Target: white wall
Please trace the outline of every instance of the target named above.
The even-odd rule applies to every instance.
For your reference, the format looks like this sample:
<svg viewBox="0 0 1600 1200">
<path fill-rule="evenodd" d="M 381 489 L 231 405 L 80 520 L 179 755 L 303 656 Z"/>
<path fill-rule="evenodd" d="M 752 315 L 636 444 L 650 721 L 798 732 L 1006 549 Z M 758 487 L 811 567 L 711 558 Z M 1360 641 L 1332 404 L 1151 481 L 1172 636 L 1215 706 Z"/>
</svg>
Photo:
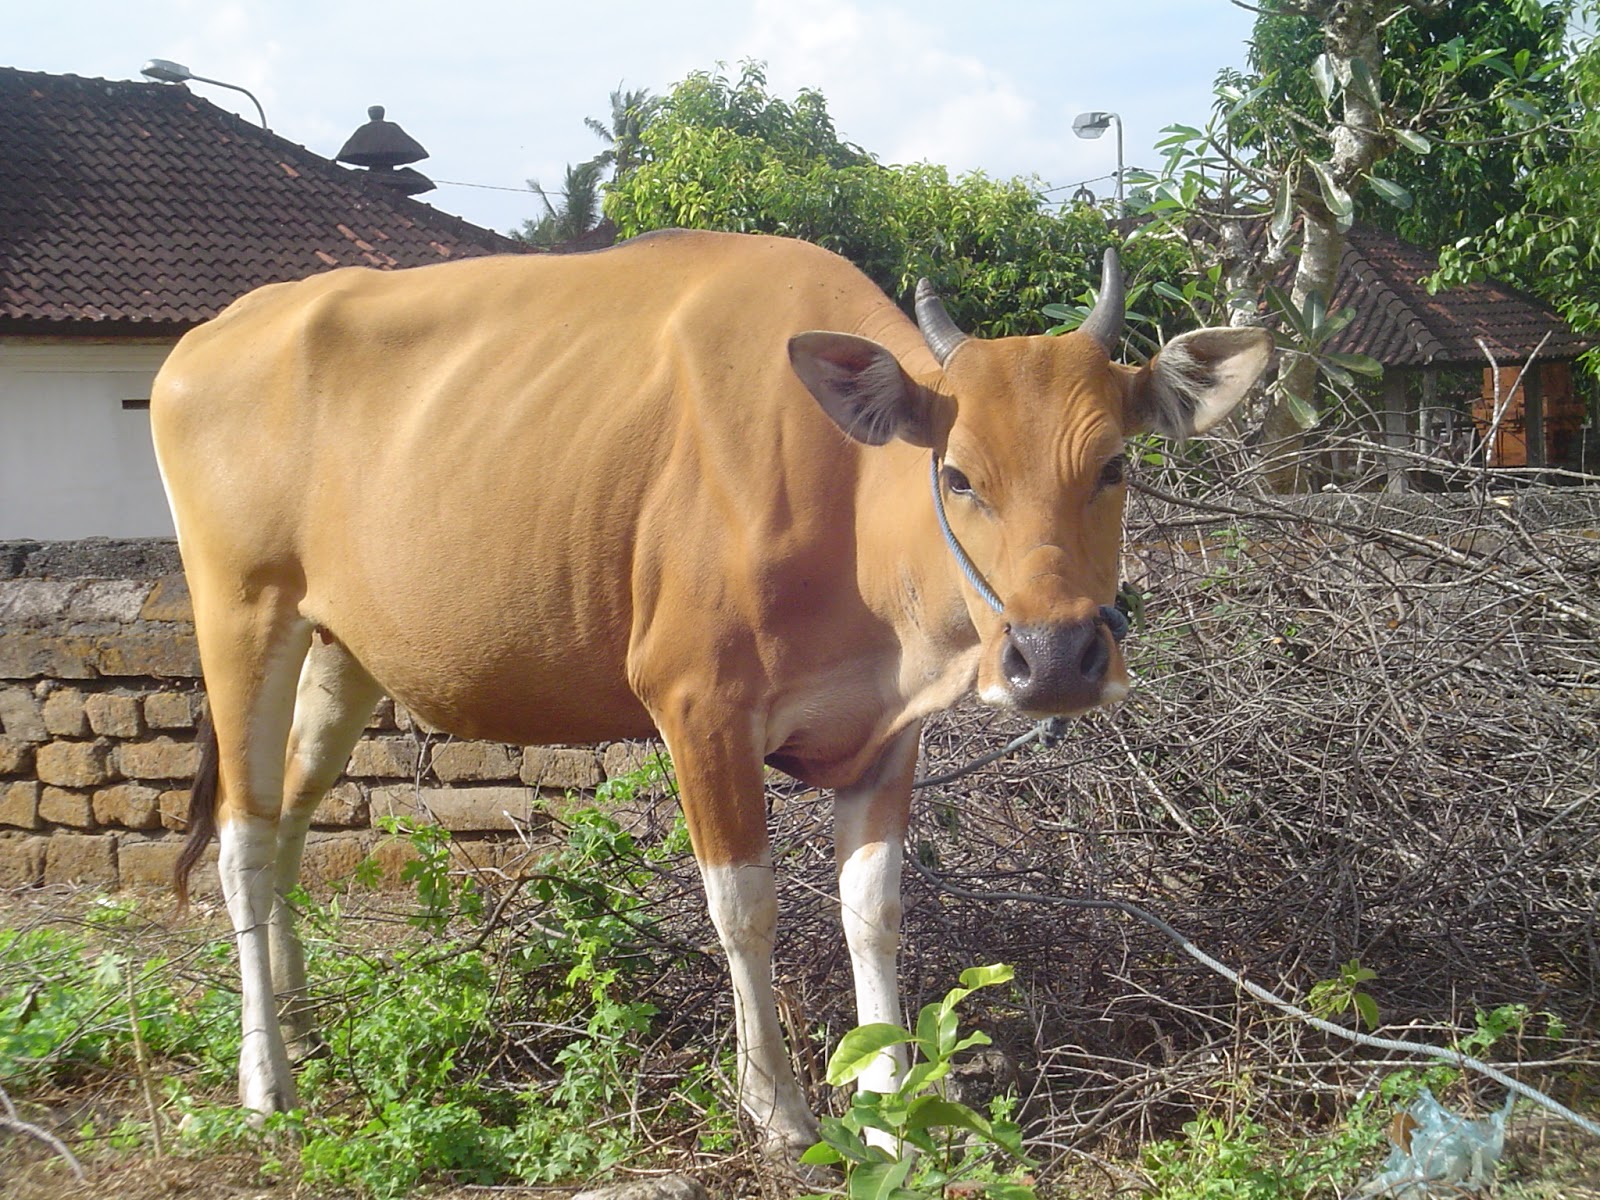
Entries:
<svg viewBox="0 0 1600 1200">
<path fill-rule="evenodd" d="M 100 536 L 119 537 L 172 536 L 173 528 L 150 442 L 148 410 L 123 408 L 123 400 L 148 401 L 152 379 L 174 343 L 95 342 L 88 339 L 0 338 L 0 540 L 27 538 L 45 540 Z"/>
</svg>

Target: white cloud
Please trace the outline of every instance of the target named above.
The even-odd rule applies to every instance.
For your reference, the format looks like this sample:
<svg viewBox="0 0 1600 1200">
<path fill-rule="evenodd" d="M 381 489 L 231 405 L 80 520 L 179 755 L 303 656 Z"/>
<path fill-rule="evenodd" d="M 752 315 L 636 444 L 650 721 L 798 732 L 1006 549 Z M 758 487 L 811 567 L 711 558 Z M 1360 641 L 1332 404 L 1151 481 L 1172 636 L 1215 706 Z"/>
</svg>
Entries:
<svg viewBox="0 0 1600 1200">
<path fill-rule="evenodd" d="M 1038 148 L 1033 127 L 1037 108 L 1015 80 L 974 53 L 952 50 L 948 31 L 899 7 L 830 0 L 799 6 L 776 0 L 759 0 L 748 44 L 747 56 L 768 61 L 770 83 L 779 94 L 790 94 L 807 85 L 823 92 L 842 134 L 890 162 L 933 161 L 961 170 L 989 167 L 998 162 L 1023 162 Z"/>
</svg>

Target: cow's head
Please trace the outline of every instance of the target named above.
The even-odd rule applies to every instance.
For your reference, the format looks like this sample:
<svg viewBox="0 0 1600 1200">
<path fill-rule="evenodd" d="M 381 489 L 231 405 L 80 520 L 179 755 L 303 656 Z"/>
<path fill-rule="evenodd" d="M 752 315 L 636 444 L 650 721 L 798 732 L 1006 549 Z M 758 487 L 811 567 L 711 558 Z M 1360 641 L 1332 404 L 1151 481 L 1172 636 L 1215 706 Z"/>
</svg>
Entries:
<svg viewBox="0 0 1600 1200">
<path fill-rule="evenodd" d="M 995 613 L 971 584 L 962 585 L 969 615 L 983 643 L 977 686 L 984 701 L 1037 716 L 1079 713 L 1119 699 L 1127 692 L 1126 665 L 1101 609 L 1113 602 L 1118 584 L 1127 438 L 1150 429 L 1179 440 L 1216 423 L 1236 405 L 1266 366 L 1273 345 L 1266 331 L 1250 328 L 1202 329 L 1173 339 L 1143 368 L 1111 362 L 1123 326 L 1123 288 L 1115 254 L 1108 251 L 1101 299 L 1082 327 L 1070 335 L 980 339 L 962 335 L 926 283 L 918 288 L 918 323 L 940 370 L 914 378 L 883 345 L 852 335 L 811 331 L 790 340 L 793 368 L 834 421 L 855 439 L 875 446 L 897 439 L 929 448 L 939 463 L 938 483 L 953 531 L 1001 603 Z"/>
</svg>

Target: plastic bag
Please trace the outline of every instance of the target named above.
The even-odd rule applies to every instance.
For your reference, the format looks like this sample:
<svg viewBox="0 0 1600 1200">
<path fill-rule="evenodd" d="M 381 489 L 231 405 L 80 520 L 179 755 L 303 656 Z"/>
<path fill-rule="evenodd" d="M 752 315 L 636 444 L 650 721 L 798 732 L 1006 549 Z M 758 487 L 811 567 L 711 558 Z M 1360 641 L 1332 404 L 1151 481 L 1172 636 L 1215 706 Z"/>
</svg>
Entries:
<svg viewBox="0 0 1600 1200">
<path fill-rule="evenodd" d="M 1381 1172 L 1362 1187 L 1357 1195 L 1368 1197 L 1392 1196 L 1397 1200 L 1430 1200 L 1486 1190 L 1492 1182 L 1504 1144 L 1505 1122 L 1512 1108 L 1512 1096 L 1498 1112 L 1474 1121 L 1444 1108 L 1425 1087 L 1407 1111 L 1397 1115 L 1389 1131 L 1394 1147 Z"/>
</svg>

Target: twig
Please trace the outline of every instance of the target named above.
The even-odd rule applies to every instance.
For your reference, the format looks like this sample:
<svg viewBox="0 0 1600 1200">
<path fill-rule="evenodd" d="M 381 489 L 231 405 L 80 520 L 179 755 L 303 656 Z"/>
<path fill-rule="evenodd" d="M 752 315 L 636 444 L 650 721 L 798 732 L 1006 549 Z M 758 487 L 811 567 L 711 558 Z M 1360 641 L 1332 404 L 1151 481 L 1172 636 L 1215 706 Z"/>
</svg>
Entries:
<svg viewBox="0 0 1600 1200">
<path fill-rule="evenodd" d="M 80 1182 L 86 1182 L 86 1175 L 80 1162 L 62 1140 L 38 1126 L 21 1120 L 11 1099 L 4 1087 L 0 1085 L 0 1104 L 4 1107 L 5 1115 L 0 1118 L 0 1128 L 31 1137 L 48 1145 L 55 1153 L 66 1161 Z"/>
<path fill-rule="evenodd" d="M 1135 904 L 1115 899 L 1039 895 L 1013 891 L 978 891 L 954 886 L 926 869 L 914 856 L 908 856 L 915 869 L 938 888 L 966 899 L 988 903 L 1017 902 L 1117 911 L 1134 918 L 1167 936 L 1192 958 L 1258 1000 L 1325 1033 L 1372 1048 L 1426 1056 L 1475 1071 L 1552 1112 L 1599 1139 L 1600 1126 L 1539 1091 L 1520 1083 L 1491 1065 L 1460 1052 L 1413 1041 L 1377 1037 L 1343 1027 L 1315 1016 L 1255 983 L 1204 952 L 1172 926 Z"/>
</svg>

